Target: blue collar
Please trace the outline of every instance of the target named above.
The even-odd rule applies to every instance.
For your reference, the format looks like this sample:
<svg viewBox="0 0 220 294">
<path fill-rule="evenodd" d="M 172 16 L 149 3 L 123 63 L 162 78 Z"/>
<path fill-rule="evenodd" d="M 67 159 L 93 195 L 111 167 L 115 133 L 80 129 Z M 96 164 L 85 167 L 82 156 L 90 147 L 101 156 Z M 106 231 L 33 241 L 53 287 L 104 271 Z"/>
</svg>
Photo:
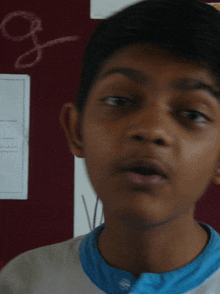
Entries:
<svg viewBox="0 0 220 294">
<path fill-rule="evenodd" d="M 113 267 L 106 263 L 98 248 L 98 239 L 101 232 L 104 228 L 104 224 L 103 224 L 96 228 L 83 239 L 80 245 L 79 252 L 79 256 L 82 267 L 85 273 L 96 286 L 106 293 L 122 294 L 133 293 L 159 293 L 157 294 L 173 293 L 177 294 L 184 293 L 199 286 L 218 269 L 220 268 L 220 236 L 214 229 L 207 225 L 202 223 L 198 223 L 209 233 L 210 237 L 209 242 L 201 254 L 190 263 L 185 266 L 173 271 L 162 273 L 142 273 L 138 279 L 131 273 Z"/>
</svg>

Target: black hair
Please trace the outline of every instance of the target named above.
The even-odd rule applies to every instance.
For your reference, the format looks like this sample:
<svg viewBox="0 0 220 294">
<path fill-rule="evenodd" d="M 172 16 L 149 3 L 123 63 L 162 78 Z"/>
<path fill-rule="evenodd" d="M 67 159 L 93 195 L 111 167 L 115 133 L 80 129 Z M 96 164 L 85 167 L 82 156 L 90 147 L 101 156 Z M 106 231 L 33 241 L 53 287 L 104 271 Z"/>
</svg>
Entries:
<svg viewBox="0 0 220 294">
<path fill-rule="evenodd" d="M 219 80 L 220 74 L 220 12 L 215 8 L 209 4 L 204 3 L 197 0 L 144 0 L 130 6 L 101 21 L 97 26 L 94 32 L 90 37 L 85 49 L 79 86 L 77 95 L 76 104 L 81 121 L 83 117 L 83 112 L 89 91 L 100 69 L 103 62 L 119 49 L 130 44 L 141 43 L 147 43 L 158 46 L 163 49 L 169 49 L 171 53 L 188 60 L 205 61 Z"/>
</svg>

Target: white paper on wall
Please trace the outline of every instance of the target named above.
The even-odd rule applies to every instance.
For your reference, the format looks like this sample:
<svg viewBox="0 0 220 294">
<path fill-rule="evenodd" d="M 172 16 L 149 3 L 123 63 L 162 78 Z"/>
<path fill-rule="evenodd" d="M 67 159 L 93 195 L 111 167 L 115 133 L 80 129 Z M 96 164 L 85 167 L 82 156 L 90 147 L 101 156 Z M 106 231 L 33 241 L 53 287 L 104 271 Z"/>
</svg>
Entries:
<svg viewBox="0 0 220 294">
<path fill-rule="evenodd" d="M 126 7 L 138 2 L 140 2 L 140 0 L 91 0 L 90 9 L 90 18 L 93 19 L 103 19 L 118 11 L 123 9 Z"/>
<path fill-rule="evenodd" d="M 0 74 L 0 199 L 28 199 L 28 169 L 29 147 L 29 122 L 30 88 L 30 77 L 27 75 L 16 75 Z"/>
<path fill-rule="evenodd" d="M 94 220 L 95 210 L 97 197 L 92 185 L 89 179 L 84 159 L 74 156 L 74 237 L 82 235 L 87 234 L 102 223 L 104 223 L 104 220 L 102 204 L 100 201 L 98 202 L 95 221 Z"/>
<path fill-rule="evenodd" d="M 120 10 L 124 9 L 124 8 L 133 4 L 142 1 L 140 0 L 91 0 L 90 5 L 90 18 L 93 19 L 103 19 L 109 16 L 114 13 L 118 12 Z M 220 10 L 220 3 L 206 3 L 212 5 L 219 10 Z"/>
</svg>

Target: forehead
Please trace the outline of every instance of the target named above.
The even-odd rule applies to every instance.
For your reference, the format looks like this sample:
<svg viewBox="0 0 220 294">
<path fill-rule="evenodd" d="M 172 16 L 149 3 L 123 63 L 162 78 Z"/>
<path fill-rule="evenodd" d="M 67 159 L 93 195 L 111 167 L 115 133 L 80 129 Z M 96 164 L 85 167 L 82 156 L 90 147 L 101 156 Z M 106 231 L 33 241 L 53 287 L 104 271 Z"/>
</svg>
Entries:
<svg viewBox="0 0 220 294">
<path fill-rule="evenodd" d="M 217 78 L 213 73 L 208 67 L 205 62 L 197 61 L 187 60 L 179 56 L 173 54 L 171 51 L 159 48 L 158 46 L 146 44 L 134 44 L 122 48 L 113 53 L 108 59 L 104 61 L 100 68 L 99 72 L 94 82 L 99 81 L 116 72 L 114 69 L 120 67 L 124 67 L 145 72 L 149 75 L 148 78 L 148 83 L 150 78 L 163 77 L 171 78 L 179 75 L 179 77 L 190 76 L 197 78 L 202 78 L 211 83 L 217 87 L 219 86 Z M 171 76 L 167 76 L 168 71 Z M 143 83 L 144 81 L 144 74 L 143 76 Z M 141 78 L 140 74 L 139 76 L 140 80 Z"/>
</svg>

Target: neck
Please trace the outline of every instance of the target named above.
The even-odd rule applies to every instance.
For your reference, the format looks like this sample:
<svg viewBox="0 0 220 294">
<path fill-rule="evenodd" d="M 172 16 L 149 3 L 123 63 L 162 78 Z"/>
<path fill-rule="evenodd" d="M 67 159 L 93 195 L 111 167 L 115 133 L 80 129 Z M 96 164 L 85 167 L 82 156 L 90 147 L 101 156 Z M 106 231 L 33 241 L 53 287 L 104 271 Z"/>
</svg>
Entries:
<svg viewBox="0 0 220 294">
<path fill-rule="evenodd" d="M 108 264 L 114 267 L 131 273 L 137 277 L 142 273 L 146 272 L 153 273 L 160 273 L 174 270 L 183 266 L 189 263 L 201 253 L 207 244 L 208 240 L 208 235 L 204 229 L 193 219 L 184 221 L 182 220 L 166 223 L 156 226 L 145 228 L 136 227 L 122 222 L 114 221 L 109 222 L 105 217 L 105 227 L 99 238 L 99 247 L 101 254 Z"/>
</svg>

